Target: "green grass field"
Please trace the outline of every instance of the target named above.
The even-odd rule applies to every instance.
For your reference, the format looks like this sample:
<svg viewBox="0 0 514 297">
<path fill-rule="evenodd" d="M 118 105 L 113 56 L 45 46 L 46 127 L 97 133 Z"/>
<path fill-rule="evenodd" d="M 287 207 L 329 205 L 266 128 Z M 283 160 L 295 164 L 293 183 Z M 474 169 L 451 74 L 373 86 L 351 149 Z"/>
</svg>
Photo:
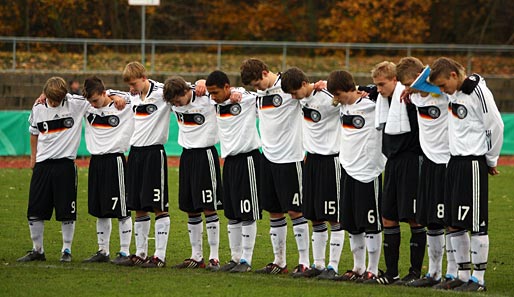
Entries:
<svg viewBox="0 0 514 297">
<path fill-rule="evenodd" d="M 220 273 L 213 273 L 201 270 L 177 270 L 169 268 L 150 270 L 132 267 L 118 267 L 108 263 L 84 264 L 80 262 L 96 251 L 96 219 L 87 214 L 87 169 L 81 168 L 79 172 L 78 216 L 72 252 L 74 262 L 65 264 L 59 262 L 61 244 L 60 223 L 53 220 L 45 224 L 45 235 L 44 242 L 47 261 L 34 263 L 18 263 L 14 261 L 32 247 L 26 217 L 29 184 L 31 171 L 27 169 L 0 169 L 0 296 L 117 296 L 143 294 L 147 296 L 196 296 L 200 295 L 217 296 L 271 296 L 275 295 L 300 296 L 453 296 L 463 295 L 452 292 L 441 292 L 430 289 L 416 289 L 393 286 L 380 287 L 325 281 L 294 279 L 288 276 L 264 276 L 251 273 L 237 275 Z M 490 249 L 486 282 L 488 296 L 514 296 L 514 286 L 510 277 L 514 276 L 514 233 L 511 228 L 514 223 L 514 183 L 514 167 L 502 167 L 500 176 L 490 178 L 489 199 Z M 170 168 L 169 178 L 171 227 L 166 259 L 169 267 L 191 256 L 186 224 L 188 217 L 177 209 L 178 168 Z M 254 269 L 261 268 L 272 259 L 272 250 L 268 234 L 269 226 L 267 214 L 258 224 L 258 232 L 253 263 Z M 400 259 L 400 270 L 402 275 L 407 273 L 409 259 L 408 240 L 410 236 L 407 225 L 402 225 L 402 247 Z M 227 262 L 230 255 L 226 230 L 226 219 L 221 215 L 221 227 L 220 262 Z M 297 264 L 297 253 L 291 226 L 288 232 L 288 261 L 290 270 Z M 354 263 L 346 240 L 339 268 L 340 272 L 350 269 Z M 113 222 L 113 230 L 111 238 L 111 255 L 119 249 L 117 222 Z M 204 240 L 204 255 L 208 257 L 208 243 Z M 154 242 L 150 239 L 149 252 L 153 253 Z M 135 252 L 133 239 L 130 251 Z M 425 255 L 425 273 L 428 261 Z M 382 260 L 380 268 L 386 267 Z"/>
</svg>

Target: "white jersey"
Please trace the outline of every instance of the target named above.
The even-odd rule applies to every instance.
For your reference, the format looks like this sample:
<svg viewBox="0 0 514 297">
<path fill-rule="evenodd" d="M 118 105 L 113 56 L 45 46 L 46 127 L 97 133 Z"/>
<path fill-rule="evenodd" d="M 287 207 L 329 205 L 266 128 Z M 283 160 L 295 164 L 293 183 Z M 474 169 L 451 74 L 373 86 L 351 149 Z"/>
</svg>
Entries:
<svg viewBox="0 0 514 297">
<path fill-rule="evenodd" d="M 384 169 L 386 161 L 386 157 L 382 154 L 382 132 L 375 128 L 375 103 L 368 98 L 360 98 L 354 104 L 348 105 L 341 105 L 340 110 L 342 133 L 341 147 L 339 156 L 340 162 L 347 173 L 355 179 L 363 183 L 367 183 L 373 181 Z"/>
<path fill-rule="evenodd" d="M 150 85 L 148 92 L 144 100 L 141 100 L 141 95 L 129 95 L 129 99 L 132 104 L 132 110 L 134 114 L 134 131 L 130 141 L 130 145 L 140 147 L 155 145 L 163 145 L 167 142 L 169 130 L 170 122 L 171 105 L 164 101 L 163 96 L 163 84 L 149 79 Z"/>
<path fill-rule="evenodd" d="M 299 100 L 293 99 L 290 94 L 284 93 L 281 88 L 281 78 L 279 73 L 276 81 L 272 87 L 264 91 L 257 91 L 258 95 L 258 104 L 259 126 L 261 136 L 263 153 L 268 160 L 275 163 L 288 163 L 302 161 L 304 157 L 302 145 L 302 121 L 301 106 Z"/>
<path fill-rule="evenodd" d="M 238 103 L 232 103 L 229 99 L 221 104 L 216 105 L 217 120 L 221 151 L 221 157 L 232 156 L 242 153 L 247 153 L 260 147 L 260 141 L 256 125 L 256 94 L 248 92 L 241 88 L 235 89 L 242 93 L 242 100 Z"/>
<path fill-rule="evenodd" d="M 85 117 L 86 126 L 85 133 L 85 137 L 87 149 L 92 155 L 96 155 L 112 153 L 123 153 L 128 150 L 129 144 L 134 128 L 134 116 L 132 110 L 132 104 L 128 102 L 123 110 L 118 110 L 112 101 L 109 105 L 99 108 L 90 107 Z"/>
<path fill-rule="evenodd" d="M 313 154 L 328 155 L 338 154 L 340 149 L 341 137 L 341 132 L 339 126 L 339 107 L 333 107 L 333 96 L 328 91 L 324 90 L 318 91 L 314 90 L 309 97 L 300 100 L 302 107 L 304 120 L 303 123 L 303 146 L 306 151 Z"/>
<path fill-rule="evenodd" d="M 499 155 L 503 142 L 503 133 L 504 125 L 500 114 L 495 103 L 493 95 L 486 85 L 485 80 L 477 74 L 473 74 L 467 78 L 463 83 L 460 90 L 449 96 L 450 106 L 452 115 L 449 121 L 449 135 L 450 151 L 452 156 L 468 156 L 472 155 L 476 156 L 485 155 L 488 167 L 496 167 Z"/>
<path fill-rule="evenodd" d="M 411 102 L 416 106 L 418 113 L 419 137 L 421 147 L 426 157 L 436 164 L 447 164 L 449 160 L 450 156 L 448 129 L 448 99 L 445 95 L 430 94 L 423 98 L 420 93 L 414 93 L 410 95 Z"/>
<path fill-rule="evenodd" d="M 33 135 L 38 135 L 37 147 L 36 162 L 41 162 L 50 159 L 58 159 L 62 158 L 75 159 L 81 138 L 82 119 L 90 105 L 90 103 L 80 96 L 68 94 L 58 107 L 51 107 L 48 103 L 42 104 L 35 104 L 29 118 L 29 132 Z"/>
<path fill-rule="evenodd" d="M 173 106 L 173 110 L 175 113 L 179 127 L 178 142 L 182 147 L 188 149 L 209 147 L 214 145 L 218 142 L 218 138 L 216 116 L 216 111 L 214 103 L 208 96 L 196 96 L 194 89 L 190 103 L 184 106 Z"/>
</svg>

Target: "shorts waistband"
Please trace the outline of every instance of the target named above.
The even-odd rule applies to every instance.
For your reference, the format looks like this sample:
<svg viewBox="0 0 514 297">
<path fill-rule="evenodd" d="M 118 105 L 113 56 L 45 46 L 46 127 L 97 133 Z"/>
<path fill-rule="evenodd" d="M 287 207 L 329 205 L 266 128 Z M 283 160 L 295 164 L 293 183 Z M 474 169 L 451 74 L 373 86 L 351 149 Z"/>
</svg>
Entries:
<svg viewBox="0 0 514 297">
<path fill-rule="evenodd" d="M 245 158 L 249 156 L 252 156 L 256 154 L 260 154 L 259 150 L 257 149 L 244 153 L 240 153 L 236 155 L 230 155 L 225 157 L 225 159 L 240 158 Z"/>
<path fill-rule="evenodd" d="M 474 156 L 476 155 L 462 156 L 456 156 L 452 155 L 451 158 L 451 159 L 458 160 L 484 160 L 485 162 L 485 157 L 484 155 Z"/>
<path fill-rule="evenodd" d="M 183 152 L 197 151 L 204 150 L 212 150 L 214 149 L 215 151 L 215 147 L 213 146 L 208 146 L 210 147 L 195 148 L 191 148 L 189 149 L 183 148 Z"/>
<path fill-rule="evenodd" d="M 144 151 L 151 150 L 164 149 L 164 146 L 161 144 L 156 144 L 158 145 L 142 146 L 143 147 L 131 146 L 130 149 L 132 151 Z"/>
<path fill-rule="evenodd" d="M 124 156 L 124 154 L 122 153 L 109 153 L 105 154 L 91 155 L 91 158 L 100 159 L 104 159 L 116 157 L 120 156 Z"/>
<path fill-rule="evenodd" d="M 338 154 L 324 155 L 320 154 L 316 154 L 307 152 L 307 158 L 321 159 L 324 158 L 332 158 L 337 157 L 340 155 Z"/>
<path fill-rule="evenodd" d="M 60 158 L 58 159 L 47 159 L 43 161 L 39 162 L 36 163 L 38 164 L 55 164 L 70 163 L 74 163 L 74 159 L 64 158 Z"/>
</svg>

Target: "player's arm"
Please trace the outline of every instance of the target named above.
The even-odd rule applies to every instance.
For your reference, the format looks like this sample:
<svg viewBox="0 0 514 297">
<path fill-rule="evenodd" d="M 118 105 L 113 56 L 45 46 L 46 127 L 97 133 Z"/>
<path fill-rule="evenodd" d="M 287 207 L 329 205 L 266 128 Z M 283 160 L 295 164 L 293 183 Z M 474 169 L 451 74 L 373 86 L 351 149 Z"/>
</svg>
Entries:
<svg viewBox="0 0 514 297">
<path fill-rule="evenodd" d="M 123 110 L 125 108 L 126 104 L 130 104 L 130 98 L 129 93 L 110 89 L 109 88 L 106 92 L 107 96 L 108 96 L 113 100 L 115 108 L 119 110 Z"/>
<path fill-rule="evenodd" d="M 204 79 L 200 79 L 195 82 L 195 94 L 198 96 L 202 96 L 207 94 L 206 84 L 206 80 Z"/>
<path fill-rule="evenodd" d="M 495 103 L 493 95 L 488 88 L 480 88 L 482 92 L 475 92 L 482 94 L 477 98 L 484 101 L 484 107 L 480 101 L 480 110 L 482 110 L 482 117 L 485 129 L 487 145 L 489 150 L 486 154 L 486 161 L 489 168 L 489 172 L 491 175 L 495 175 L 499 173 L 496 168 L 501 149 L 503 142 L 503 138 L 504 124 L 499 111 Z"/>
<path fill-rule="evenodd" d="M 30 163 L 30 168 L 34 168 L 36 161 L 37 150 L 38 136 L 37 134 L 31 134 L 30 137 L 30 146 L 31 150 Z"/>
</svg>

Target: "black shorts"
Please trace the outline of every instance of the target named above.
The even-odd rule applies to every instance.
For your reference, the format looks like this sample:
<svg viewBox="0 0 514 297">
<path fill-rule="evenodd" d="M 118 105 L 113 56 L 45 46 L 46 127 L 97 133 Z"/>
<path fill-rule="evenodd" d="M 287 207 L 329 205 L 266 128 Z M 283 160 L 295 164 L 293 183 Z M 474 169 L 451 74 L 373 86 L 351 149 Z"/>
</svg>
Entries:
<svg viewBox="0 0 514 297">
<path fill-rule="evenodd" d="M 419 193 L 416 205 L 416 222 L 424 226 L 435 225 L 445 226 L 444 219 L 444 191 L 446 168 L 446 164 L 437 164 L 433 162 L 425 156 L 421 166 L 421 173 L 419 183 Z"/>
<path fill-rule="evenodd" d="M 365 232 L 376 232 L 382 230 L 381 215 L 381 211 L 380 207 L 382 200 L 382 175 L 377 176 L 373 181 L 366 183 L 360 182 L 349 175 L 345 172 L 343 175 L 342 184 L 343 193 L 341 218 L 340 219 L 342 229 L 346 230 L 353 234 Z"/>
<path fill-rule="evenodd" d="M 462 228 L 474 232 L 487 232 L 488 226 L 488 168 L 484 156 L 452 156 L 449 161 L 446 174 L 445 193 L 445 219 L 448 226 Z"/>
<path fill-rule="evenodd" d="M 168 211 L 168 182 L 167 159 L 165 148 L 161 145 L 154 145 L 143 147 L 131 147 L 130 153 L 128 158 L 127 171 L 127 187 L 128 191 L 127 208 L 131 210 L 154 212 L 154 210 Z"/>
<path fill-rule="evenodd" d="M 406 152 L 395 157 L 387 160 L 385 171 L 382 207 L 382 216 L 386 219 L 394 221 L 400 221 L 404 222 L 415 219 L 417 194 L 418 192 L 418 181 L 420 173 L 420 167 L 422 160 L 422 156 L 410 152 Z"/>
<path fill-rule="evenodd" d="M 260 164 L 262 156 L 258 149 L 250 152 L 226 157 L 223 168 L 224 212 L 227 218 L 233 220 L 239 220 L 248 221 L 261 219 L 260 197 L 259 193 L 260 169 Z"/>
<path fill-rule="evenodd" d="M 223 209 L 223 201 L 222 192 L 223 194 L 218 153 L 214 146 L 205 148 L 185 149 L 184 148 L 180 157 L 179 176 L 179 209 L 185 212 L 196 213 L 202 212 L 205 210 L 214 210 Z"/>
<path fill-rule="evenodd" d="M 76 203 L 77 197 L 77 171 L 74 161 L 66 158 L 60 159 L 51 159 L 36 163 L 34 167 L 30 184 L 28 209 L 27 214 L 28 219 L 35 219 L 50 220 L 52 216 L 53 210 L 55 208 L 55 216 L 57 221 L 75 221 L 76 217 L 77 207 Z"/>
<path fill-rule="evenodd" d="M 261 170 L 261 190 L 263 210 L 273 213 L 285 213 L 289 211 L 302 212 L 302 194 L 302 173 L 303 161 L 287 163 L 274 163 L 269 161 L 263 154 Z"/>
<path fill-rule="evenodd" d="M 304 163 L 303 176 L 303 204 L 302 208 L 304 217 L 312 221 L 321 221 L 338 222 L 340 217 L 341 203 L 341 181 L 342 167 L 339 161 L 338 155 L 326 155 L 312 154 L 308 153 Z"/>
<path fill-rule="evenodd" d="M 127 211 L 126 200 L 127 196 L 125 171 L 126 163 L 125 156 L 121 153 L 112 153 L 114 154 L 92 155 L 90 161 L 88 177 L 88 206 L 89 214 L 98 218 L 123 218 L 131 214 Z"/>
</svg>

